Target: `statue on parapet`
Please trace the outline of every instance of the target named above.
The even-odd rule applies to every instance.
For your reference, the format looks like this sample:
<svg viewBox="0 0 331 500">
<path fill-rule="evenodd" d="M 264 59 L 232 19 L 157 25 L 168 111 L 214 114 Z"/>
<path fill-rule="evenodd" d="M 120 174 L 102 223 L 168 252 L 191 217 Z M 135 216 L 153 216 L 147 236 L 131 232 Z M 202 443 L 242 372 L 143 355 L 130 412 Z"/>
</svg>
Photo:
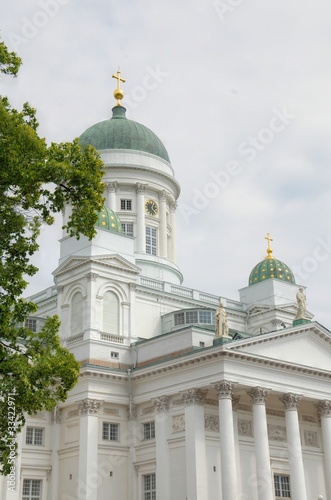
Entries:
<svg viewBox="0 0 331 500">
<path fill-rule="evenodd" d="M 303 288 L 299 288 L 299 290 L 297 293 L 296 297 L 297 301 L 297 305 L 298 309 L 297 310 L 297 314 L 295 319 L 305 319 L 306 317 L 306 297 L 304 293 L 304 289 Z"/>
<path fill-rule="evenodd" d="M 227 319 L 227 314 L 222 303 L 220 303 L 215 315 L 215 337 L 228 337 L 229 335 L 229 331 Z"/>
</svg>

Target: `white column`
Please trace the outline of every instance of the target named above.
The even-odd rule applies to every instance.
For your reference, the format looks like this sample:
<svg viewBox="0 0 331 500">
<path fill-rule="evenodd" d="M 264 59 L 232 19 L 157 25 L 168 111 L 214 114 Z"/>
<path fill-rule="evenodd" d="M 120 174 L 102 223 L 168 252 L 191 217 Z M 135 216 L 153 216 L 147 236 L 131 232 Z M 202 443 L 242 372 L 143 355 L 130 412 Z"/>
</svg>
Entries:
<svg viewBox="0 0 331 500">
<path fill-rule="evenodd" d="M 144 209 L 146 184 L 137 183 L 136 186 L 137 199 L 136 203 L 137 209 L 136 244 L 136 251 L 144 253 L 146 252 L 146 239 L 145 216 L 145 207 Z"/>
<path fill-rule="evenodd" d="M 77 497 L 78 500 L 98 500 L 97 490 L 98 464 L 98 412 L 102 402 L 89 399 L 83 399 L 78 405 L 81 417 L 80 420 L 79 445 L 79 475 Z"/>
<path fill-rule="evenodd" d="M 169 430 L 168 397 L 162 396 L 154 400 L 153 401 L 155 416 L 156 455 L 156 498 L 159 500 L 170 500 L 170 475 L 169 452 L 168 442 Z"/>
<path fill-rule="evenodd" d="M 176 202 L 171 202 L 169 206 L 170 214 L 171 237 L 171 251 L 170 260 L 175 263 L 176 263 Z"/>
<path fill-rule="evenodd" d="M 50 489 L 51 493 L 50 500 L 58 500 L 59 469 L 58 451 L 60 448 L 60 432 L 61 422 L 62 410 L 56 407 L 52 416 L 53 429 L 52 444 L 52 458 L 51 481 Z"/>
<path fill-rule="evenodd" d="M 260 387 L 255 387 L 248 392 L 253 402 L 253 423 L 255 447 L 257 481 L 258 489 L 258 496 L 259 500 L 273 500 L 274 496 L 270 462 L 270 457 L 268 437 L 266 411 L 266 401 L 269 391 Z"/>
<path fill-rule="evenodd" d="M 129 327 L 128 325 L 129 331 L 128 330 L 130 342 L 131 342 L 131 339 L 135 339 L 136 335 L 136 323 L 135 319 L 136 315 L 136 286 L 138 286 L 134 283 L 130 283 L 129 286 L 129 295 L 130 299 L 129 300 L 130 304 L 129 313 Z"/>
<path fill-rule="evenodd" d="M 290 471 L 291 499 L 294 500 L 307 500 L 304 469 L 301 444 L 298 414 L 298 404 L 301 396 L 291 393 L 281 395 L 280 399 L 283 403 L 285 407 L 285 415 L 288 450 L 289 465 Z"/>
<path fill-rule="evenodd" d="M 116 212 L 116 196 L 117 186 L 117 182 L 106 183 L 107 193 L 107 204 L 109 208 L 115 212 Z"/>
<path fill-rule="evenodd" d="M 166 207 L 166 192 L 164 189 L 159 195 L 159 200 L 160 208 L 159 212 L 160 216 L 160 251 L 159 255 L 166 258 L 167 256 L 167 230 Z"/>
<path fill-rule="evenodd" d="M 83 325 L 84 331 L 88 330 L 89 334 L 89 338 L 93 337 L 94 338 L 99 337 L 100 323 L 99 325 L 100 318 L 97 313 L 96 286 L 97 278 L 100 276 L 96 273 L 91 272 L 86 274 L 87 283 L 86 290 L 86 299 L 84 296 L 84 320 Z"/>
<path fill-rule="evenodd" d="M 186 456 L 186 497 L 190 500 L 200 500 L 204 498 L 208 499 L 208 487 L 206 461 L 205 431 L 204 414 L 204 402 L 208 391 L 199 389 L 190 389 L 181 394 L 185 405 L 185 434 Z"/>
<path fill-rule="evenodd" d="M 231 382 L 223 380 L 214 384 L 214 387 L 217 392 L 219 401 L 220 436 L 221 462 L 222 500 L 237 500 L 238 498 L 236 459 L 234 434 L 232 404 L 232 393 L 233 385 Z"/>
<path fill-rule="evenodd" d="M 326 483 L 326 487 L 327 499 L 331 498 L 331 401 L 324 400 L 319 402 L 317 406 L 318 411 L 321 418 L 322 437 L 323 441 L 324 459 L 324 464 Z"/>
</svg>

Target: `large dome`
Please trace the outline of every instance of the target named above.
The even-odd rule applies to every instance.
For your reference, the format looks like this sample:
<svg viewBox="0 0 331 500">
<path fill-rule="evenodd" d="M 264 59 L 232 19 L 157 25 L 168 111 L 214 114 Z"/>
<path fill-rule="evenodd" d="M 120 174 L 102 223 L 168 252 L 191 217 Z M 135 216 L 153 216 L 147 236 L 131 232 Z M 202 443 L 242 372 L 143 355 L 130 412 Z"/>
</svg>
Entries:
<svg viewBox="0 0 331 500">
<path fill-rule="evenodd" d="M 90 145 L 94 146 L 97 150 L 118 149 L 126 149 L 140 151 L 155 155 L 165 160 L 170 163 L 169 156 L 166 149 L 160 139 L 149 129 L 143 125 L 131 120 L 127 119 L 125 113 L 126 109 L 120 105 L 113 108 L 113 115 L 111 119 L 100 122 L 90 127 L 81 135 L 79 139 L 82 146 Z"/>
</svg>

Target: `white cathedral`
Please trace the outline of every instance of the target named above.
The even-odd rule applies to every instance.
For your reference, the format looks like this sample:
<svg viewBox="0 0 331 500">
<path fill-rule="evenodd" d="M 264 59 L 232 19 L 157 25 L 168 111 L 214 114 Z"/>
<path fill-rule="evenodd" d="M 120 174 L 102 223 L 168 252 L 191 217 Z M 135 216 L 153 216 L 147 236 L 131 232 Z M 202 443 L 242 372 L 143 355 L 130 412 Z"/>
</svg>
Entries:
<svg viewBox="0 0 331 500">
<path fill-rule="evenodd" d="M 93 125 L 80 136 L 81 145 L 91 144 L 99 151 L 105 167 L 106 205 L 99 215 L 96 236 L 92 241 L 82 237 L 79 241 L 63 233 L 58 268 L 53 272 L 55 285 L 31 297 L 38 306 L 38 312 L 28 320 L 29 327 L 37 331 L 46 316 L 57 314 L 61 321 L 60 337 L 81 364 L 79 381 L 68 397 L 52 414 L 45 411 L 27 419 L 27 424 L 20 436 L 16 490 L 8 488 L 8 478 L 0 478 L 0 500 L 185 500 L 331 500 L 331 333 L 312 318 L 306 307 L 303 287 L 295 283 L 291 270 L 273 255 L 268 234 L 267 257 L 257 264 L 235 300 L 182 286 L 183 277 L 176 263 L 176 203 L 180 190 L 166 149 L 158 137 L 146 127 L 127 118 L 118 74 L 117 102 L 111 119 Z M 68 206 L 63 217 L 68 218 L 71 210 Z"/>
</svg>

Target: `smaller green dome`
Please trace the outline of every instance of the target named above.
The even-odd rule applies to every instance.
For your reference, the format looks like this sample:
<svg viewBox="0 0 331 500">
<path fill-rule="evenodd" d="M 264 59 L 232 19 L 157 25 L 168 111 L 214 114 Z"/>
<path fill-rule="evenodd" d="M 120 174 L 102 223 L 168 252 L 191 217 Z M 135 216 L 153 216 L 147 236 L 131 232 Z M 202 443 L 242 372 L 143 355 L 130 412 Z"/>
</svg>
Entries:
<svg viewBox="0 0 331 500">
<path fill-rule="evenodd" d="M 249 279 L 249 286 L 253 285 L 260 282 L 270 279 L 275 279 L 284 281 L 290 283 L 295 284 L 295 279 L 293 274 L 289 267 L 281 261 L 274 258 L 272 248 L 271 250 L 270 242 L 273 241 L 268 232 L 265 238 L 268 242 L 267 255 L 264 260 L 258 263 L 253 269 L 250 274 Z"/>
<path fill-rule="evenodd" d="M 123 234 L 123 231 L 122 226 L 120 220 L 115 212 L 109 208 L 105 206 L 104 207 L 100 212 L 99 211 L 97 223 L 95 225 L 103 229 Z"/>
<path fill-rule="evenodd" d="M 249 286 L 253 285 L 260 282 L 270 279 L 276 279 L 284 281 L 290 283 L 295 284 L 295 279 L 293 274 L 289 267 L 285 264 L 279 260 L 272 257 L 268 257 L 257 264 L 253 269 L 250 274 L 249 279 Z"/>
</svg>

